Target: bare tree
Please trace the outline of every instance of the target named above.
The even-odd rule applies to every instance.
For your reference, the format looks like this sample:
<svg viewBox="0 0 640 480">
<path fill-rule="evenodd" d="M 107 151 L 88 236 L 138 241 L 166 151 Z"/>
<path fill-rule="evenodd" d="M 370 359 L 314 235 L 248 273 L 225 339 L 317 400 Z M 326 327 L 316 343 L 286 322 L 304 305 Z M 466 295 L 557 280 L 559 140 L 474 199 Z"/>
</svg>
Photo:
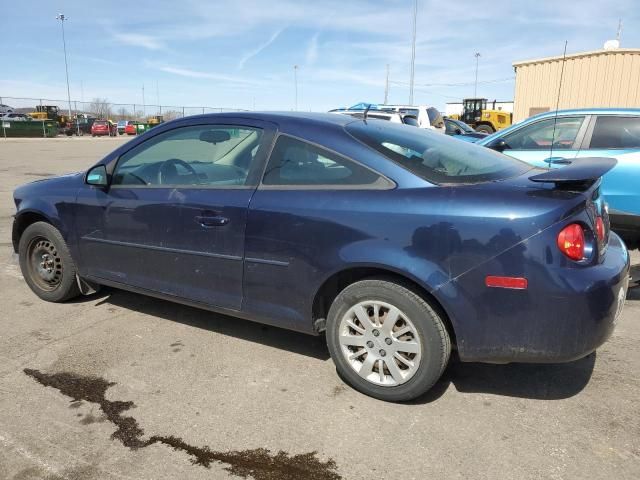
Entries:
<svg viewBox="0 0 640 480">
<path fill-rule="evenodd" d="M 169 121 L 177 118 L 181 118 L 183 113 L 176 110 L 168 110 L 162 113 L 162 115 L 164 119 L 164 121 Z"/>
<path fill-rule="evenodd" d="M 128 112 L 125 107 L 121 107 L 117 110 L 117 114 L 118 120 L 126 120 L 130 119 L 130 116 Z"/>
<path fill-rule="evenodd" d="M 106 98 L 102 98 L 96 97 L 91 102 L 89 108 L 90 112 L 98 118 L 101 119 L 106 119 L 110 116 L 111 112 L 111 106 Z"/>
</svg>

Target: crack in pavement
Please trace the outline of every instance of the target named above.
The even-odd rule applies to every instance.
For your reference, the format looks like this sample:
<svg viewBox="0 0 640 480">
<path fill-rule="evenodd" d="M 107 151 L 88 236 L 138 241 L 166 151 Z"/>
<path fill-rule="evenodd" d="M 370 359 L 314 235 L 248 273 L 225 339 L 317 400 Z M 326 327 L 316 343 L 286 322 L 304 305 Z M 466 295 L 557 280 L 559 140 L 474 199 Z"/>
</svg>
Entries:
<svg viewBox="0 0 640 480">
<path fill-rule="evenodd" d="M 55 388 L 75 402 L 82 400 L 99 405 L 106 418 L 118 428 L 111 437 L 118 440 L 125 446 L 133 450 L 144 448 L 157 443 L 166 445 L 177 451 L 183 452 L 190 456 L 193 464 L 208 468 L 215 462 L 225 465 L 225 470 L 234 475 L 244 478 L 251 476 L 256 480 L 341 480 L 335 461 L 331 459 L 324 462 L 317 457 L 317 452 L 291 455 L 283 451 L 273 454 L 268 450 L 263 448 L 243 450 L 219 451 L 211 450 L 208 446 L 200 447 L 189 444 L 182 439 L 172 435 L 167 436 L 153 435 L 147 439 L 143 438 L 144 432 L 135 418 L 122 414 L 136 406 L 130 401 L 111 401 L 106 399 L 106 390 L 116 384 L 99 377 L 83 376 L 67 372 L 48 374 L 32 369 L 24 369 L 24 373 L 43 385 Z"/>
</svg>

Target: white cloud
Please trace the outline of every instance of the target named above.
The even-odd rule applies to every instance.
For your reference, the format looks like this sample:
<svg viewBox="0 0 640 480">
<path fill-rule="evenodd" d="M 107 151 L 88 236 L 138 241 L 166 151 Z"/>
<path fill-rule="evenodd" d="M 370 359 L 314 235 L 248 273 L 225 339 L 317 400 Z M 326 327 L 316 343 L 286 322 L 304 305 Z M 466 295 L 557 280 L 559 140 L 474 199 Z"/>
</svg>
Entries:
<svg viewBox="0 0 640 480">
<path fill-rule="evenodd" d="M 248 60 L 252 59 L 272 44 L 280 35 L 284 30 L 284 28 L 281 28 L 274 33 L 267 41 L 261 44 L 257 47 L 244 55 L 239 62 L 238 67 L 240 69 L 242 69 Z"/>
<path fill-rule="evenodd" d="M 137 46 L 151 50 L 160 50 L 165 48 L 164 43 L 157 38 L 149 35 L 136 33 L 128 33 L 114 32 L 113 35 L 114 39 L 125 45 Z"/>
<path fill-rule="evenodd" d="M 317 59 L 318 55 L 318 43 L 319 33 L 315 33 L 312 37 L 307 48 L 306 55 L 306 64 L 311 65 L 315 63 Z"/>
<path fill-rule="evenodd" d="M 156 65 L 150 64 L 148 65 L 163 72 L 190 78 L 214 80 L 216 81 L 223 82 L 233 85 L 243 85 L 241 86 L 263 84 L 263 82 L 259 83 L 242 77 L 216 73 L 214 72 L 205 72 L 168 65 Z"/>
</svg>

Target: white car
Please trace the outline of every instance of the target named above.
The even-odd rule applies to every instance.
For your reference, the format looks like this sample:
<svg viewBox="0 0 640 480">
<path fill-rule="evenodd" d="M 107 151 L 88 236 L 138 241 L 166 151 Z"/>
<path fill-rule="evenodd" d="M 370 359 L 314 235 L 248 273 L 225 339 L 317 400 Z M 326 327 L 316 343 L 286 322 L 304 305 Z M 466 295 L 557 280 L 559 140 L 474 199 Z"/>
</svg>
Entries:
<svg viewBox="0 0 640 480">
<path fill-rule="evenodd" d="M 32 119 L 31 117 L 25 114 L 19 113 L 3 113 L 5 114 L 0 114 L 0 120 L 5 121 L 17 122 L 27 121 L 31 121 Z"/>
<path fill-rule="evenodd" d="M 14 109 L 13 108 L 9 106 L 4 104 L 0 104 L 0 115 L 8 113 L 13 113 L 14 111 Z"/>
<path fill-rule="evenodd" d="M 436 108 L 425 105 L 412 106 L 410 105 L 379 105 L 378 108 L 382 110 L 391 111 L 395 111 L 400 113 L 412 115 L 418 119 L 418 126 L 422 128 L 433 129 L 441 133 L 445 133 L 445 125 L 443 117 Z"/>
<path fill-rule="evenodd" d="M 394 123 L 399 123 L 418 127 L 418 119 L 413 115 L 398 112 L 375 110 L 369 110 L 367 113 L 367 119 L 372 119 L 385 120 Z M 350 111 L 346 110 L 344 111 L 337 111 L 331 113 L 338 113 L 351 116 L 357 118 L 364 118 L 364 111 Z"/>
</svg>

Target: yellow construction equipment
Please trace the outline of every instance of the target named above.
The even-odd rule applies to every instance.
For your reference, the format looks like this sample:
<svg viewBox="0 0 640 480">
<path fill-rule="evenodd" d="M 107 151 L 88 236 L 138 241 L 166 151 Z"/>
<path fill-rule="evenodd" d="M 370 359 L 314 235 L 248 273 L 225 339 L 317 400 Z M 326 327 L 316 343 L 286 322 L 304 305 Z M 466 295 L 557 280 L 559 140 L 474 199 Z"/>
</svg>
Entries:
<svg viewBox="0 0 640 480">
<path fill-rule="evenodd" d="M 61 115 L 58 106 L 52 105 L 36 105 L 36 111 L 29 113 L 29 116 L 36 120 L 55 120 L 60 128 L 65 126 L 67 122 L 67 116 Z"/>
<path fill-rule="evenodd" d="M 163 116 L 161 115 L 158 115 L 154 116 L 148 117 L 147 122 L 149 125 L 151 127 L 155 126 L 164 122 Z"/>
<path fill-rule="evenodd" d="M 478 132 L 492 133 L 510 126 L 512 123 L 512 114 L 504 111 L 495 109 L 495 101 L 492 109 L 487 109 L 487 99 L 481 98 L 469 98 L 463 100 L 463 109 L 461 115 L 451 115 L 450 118 L 459 119 L 473 127 Z"/>
</svg>

